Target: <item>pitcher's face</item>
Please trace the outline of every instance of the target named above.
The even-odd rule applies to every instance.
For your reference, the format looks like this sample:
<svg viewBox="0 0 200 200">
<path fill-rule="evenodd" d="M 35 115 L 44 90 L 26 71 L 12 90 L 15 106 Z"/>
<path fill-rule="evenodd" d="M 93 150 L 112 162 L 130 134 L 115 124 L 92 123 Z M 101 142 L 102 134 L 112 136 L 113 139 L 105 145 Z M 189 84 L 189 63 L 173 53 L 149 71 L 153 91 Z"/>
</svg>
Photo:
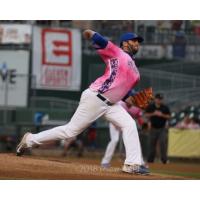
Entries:
<svg viewBox="0 0 200 200">
<path fill-rule="evenodd" d="M 138 52 L 140 45 L 140 44 L 137 39 L 133 39 L 135 40 L 129 40 L 123 43 L 124 50 L 130 52 L 128 53 L 132 53 L 134 55 Z"/>
</svg>

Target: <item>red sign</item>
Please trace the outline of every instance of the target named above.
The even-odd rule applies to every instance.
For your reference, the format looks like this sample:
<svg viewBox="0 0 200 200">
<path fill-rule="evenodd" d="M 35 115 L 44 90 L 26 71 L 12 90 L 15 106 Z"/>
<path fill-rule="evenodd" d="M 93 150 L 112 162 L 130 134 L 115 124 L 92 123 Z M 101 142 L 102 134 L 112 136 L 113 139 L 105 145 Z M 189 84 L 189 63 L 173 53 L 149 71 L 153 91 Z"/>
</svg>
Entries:
<svg viewBox="0 0 200 200">
<path fill-rule="evenodd" d="M 42 63 L 43 65 L 58 66 L 66 66 L 68 67 L 72 65 L 72 38 L 71 31 L 66 30 L 62 29 L 57 29 L 45 28 L 47 29 L 42 29 Z"/>
<path fill-rule="evenodd" d="M 42 75 L 42 79 L 41 81 L 42 85 L 47 86 L 58 87 L 67 87 L 68 85 L 69 74 L 68 70 L 62 67 L 63 68 L 55 68 L 44 66 L 43 69 Z"/>
</svg>

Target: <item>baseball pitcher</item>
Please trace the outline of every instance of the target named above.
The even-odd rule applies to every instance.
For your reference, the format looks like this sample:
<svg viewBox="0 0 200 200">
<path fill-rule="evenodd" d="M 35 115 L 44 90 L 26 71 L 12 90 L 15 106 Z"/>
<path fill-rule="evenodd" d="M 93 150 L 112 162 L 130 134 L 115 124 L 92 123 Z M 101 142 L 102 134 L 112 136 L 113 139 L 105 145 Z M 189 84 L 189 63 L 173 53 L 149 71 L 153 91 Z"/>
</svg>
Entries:
<svg viewBox="0 0 200 200">
<path fill-rule="evenodd" d="M 79 105 L 76 111 L 69 122 L 64 125 L 56 127 L 52 129 L 40 132 L 36 134 L 26 133 L 17 147 L 16 152 L 18 156 L 22 155 L 27 148 L 31 148 L 52 140 L 61 140 L 76 136 L 81 133 L 94 121 L 103 116 L 110 122 L 121 129 L 123 133 L 123 137 L 126 153 L 126 158 L 121 171 L 133 174 L 141 174 L 145 175 L 149 173 L 149 171 L 143 164 L 143 162 L 138 133 L 135 121 L 133 119 L 117 102 L 123 99 L 125 100 L 129 98 L 130 92 L 140 80 L 140 74 L 135 64 L 133 56 L 136 54 L 139 49 L 140 44 L 144 39 L 133 33 L 127 33 L 123 34 L 120 40 L 120 47 L 109 41 L 98 33 L 91 30 L 84 30 L 83 35 L 84 39 L 92 40 L 94 47 L 106 65 L 105 73 L 91 84 L 88 89 L 82 92 Z M 131 103 L 135 103 L 134 99 L 129 99 Z"/>
</svg>

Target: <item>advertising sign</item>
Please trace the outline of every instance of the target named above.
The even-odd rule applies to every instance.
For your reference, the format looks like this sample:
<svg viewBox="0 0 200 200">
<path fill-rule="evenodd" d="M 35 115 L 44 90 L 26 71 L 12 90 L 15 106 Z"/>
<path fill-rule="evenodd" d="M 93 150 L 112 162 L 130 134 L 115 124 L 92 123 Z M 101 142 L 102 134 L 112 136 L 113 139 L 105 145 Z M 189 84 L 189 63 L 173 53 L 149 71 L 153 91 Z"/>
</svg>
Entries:
<svg viewBox="0 0 200 200">
<path fill-rule="evenodd" d="M 34 27 L 33 38 L 33 73 L 36 78 L 36 89 L 61 90 L 73 90 L 77 91 L 80 90 L 81 74 L 81 35 L 79 30 L 74 29 L 52 28 L 44 28 Z"/>
<path fill-rule="evenodd" d="M 31 41 L 31 27 L 30 25 L 18 24 L 0 24 L 0 44 L 29 44 Z"/>
<path fill-rule="evenodd" d="M 187 45 L 186 48 L 186 59 L 192 61 L 200 61 L 200 46 L 198 45 Z"/>
<path fill-rule="evenodd" d="M 16 106 L 23 107 L 27 106 L 28 83 L 28 76 L 29 56 L 29 52 L 27 51 L 11 51 L 9 50 L 7 51 L 3 50 L 5 51 L 0 51 L 0 106 L 5 107 L 14 107 Z"/>
<path fill-rule="evenodd" d="M 136 56 L 137 58 L 150 59 L 163 59 L 163 58 L 167 59 L 171 59 L 173 58 L 172 49 L 172 45 L 141 45 L 141 49 L 138 52 Z"/>
</svg>

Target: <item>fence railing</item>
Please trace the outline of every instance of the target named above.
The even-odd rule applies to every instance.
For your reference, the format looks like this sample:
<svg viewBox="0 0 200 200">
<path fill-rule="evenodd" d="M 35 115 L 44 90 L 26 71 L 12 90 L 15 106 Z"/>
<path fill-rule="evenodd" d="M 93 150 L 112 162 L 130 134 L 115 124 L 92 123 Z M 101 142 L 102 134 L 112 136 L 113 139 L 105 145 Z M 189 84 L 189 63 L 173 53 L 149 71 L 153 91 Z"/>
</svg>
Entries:
<svg viewBox="0 0 200 200">
<path fill-rule="evenodd" d="M 198 76 L 192 75 L 188 75 L 171 72 L 168 72 L 156 69 L 157 70 L 147 69 L 140 69 L 141 77 L 141 81 L 139 85 L 140 89 L 148 86 L 152 86 L 155 93 L 160 92 L 164 94 L 166 102 L 175 108 L 175 107 L 187 104 L 198 104 L 200 101 L 200 77 Z"/>
<path fill-rule="evenodd" d="M 56 98 L 52 97 L 46 97 L 32 96 L 30 100 L 30 106 L 33 108 L 37 107 L 38 108 L 47 108 L 51 110 L 56 109 L 62 109 L 64 108 L 69 111 L 74 111 L 78 105 L 78 101 L 71 100 L 67 99 Z"/>
</svg>

